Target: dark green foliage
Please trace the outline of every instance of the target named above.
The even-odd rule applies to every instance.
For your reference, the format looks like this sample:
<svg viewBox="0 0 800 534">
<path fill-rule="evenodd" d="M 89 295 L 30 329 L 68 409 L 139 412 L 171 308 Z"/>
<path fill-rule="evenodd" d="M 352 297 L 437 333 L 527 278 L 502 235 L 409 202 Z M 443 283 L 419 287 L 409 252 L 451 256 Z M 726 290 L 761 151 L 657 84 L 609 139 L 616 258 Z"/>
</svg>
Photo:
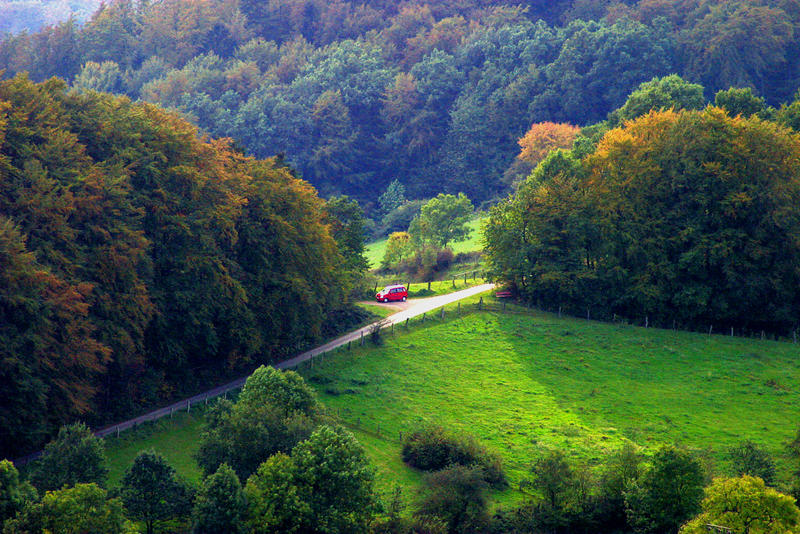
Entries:
<svg viewBox="0 0 800 534">
<path fill-rule="evenodd" d="M 367 260 L 364 255 L 365 223 L 363 212 L 356 201 L 345 196 L 330 198 L 326 203 L 325 208 L 329 216 L 332 236 L 336 241 L 341 255 L 344 260 L 344 269 L 353 276 L 354 280 L 362 276 L 368 268 Z"/>
<path fill-rule="evenodd" d="M 595 151 L 578 160 L 573 156 L 546 174 L 536 173 L 521 186 L 517 195 L 495 207 L 486 226 L 487 256 L 494 276 L 509 283 L 530 301 L 586 317 L 587 308 L 593 318 L 625 317 L 638 323 L 708 329 L 709 325 L 733 326 L 741 333 L 768 330 L 790 335 L 800 316 L 800 279 L 795 268 L 800 250 L 792 236 L 800 230 L 799 140 L 777 125 L 755 117 L 735 119 L 716 107 L 701 111 L 655 112 L 606 133 Z"/>
<path fill-rule="evenodd" d="M 36 461 L 32 477 L 32 482 L 41 493 L 81 483 L 95 483 L 102 487 L 106 481 L 108 473 L 103 441 L 94 436 L 90 430 L 82 423 L 77 423 L 60 428 L 57 438 L 46 445 L 42 457 Z"/>
<path fill-rule="evenodd" d="M 461 435 L 450 432 L 439 426 L 428 426 L 404 436 L 402 454 L 403 461 L 413 467 L 426 471 L 437 471 L 453 465 L 460 465 L 470 467 L 477 467 L 483 470 L 484 479 L 491 485 L 501 487 L 505 485 L 506 481 L 499 456 L 490 452 L 470 435 Z"/>
<path fill-rule="evenodd" d="M 702 86 L 698 84 L 692 84 L 675 75 L 671 75 L 663 78 L 654 78 L 650 81 L 642 83 L 636 90 L 629 95 L 624 105 L 611 114 L 610 122 L 614 125 L 637 118 L 652 111 L 659 111 L 668 109 L 681 110 L 700 110 L 706 105 Z"/>
<path fill-rule="evenodd" d="M 196 496 L 193 512 L 193 524 L 192 533 L 197 534 L 213 534 L 220 533 L 241 534 L 245 532 L 244 522 L 246 510 L 246 502 L 241 484 L 235 472 L 226 464 L 222 464 L 216 472 L 204 480 Z"/>
<path fill-rule="evenodd" d="M 288 453 L 298 443 L 309 437 L 318 423 L 315 398 L 312 391 L 298 374 L 292 371 L 285 372 L 262 366 L 249 378 L 235 405 L 227 401 L 219 402 L 208 414 L 197 457 L 199 465 L 207 475 L 216 472 L 223 463 L 228 464 L 241 479 L 246 479 L 269 457 L 280 452 Z"/>
<path fill-rule="evenodd" d="M 373 490 L 374 473 L 362 448 L 351 434 L 343 430 L 322 426 L 292 450 L 291 456 L 277 454 L 268 459 L 248 480 L 245 490 L 248 502 L 248 523 L 251 530 L 256 533 L 287 532 L 321 533 L 328 532 L 365 532 L 377 509 L 378 502 Z"/>
<path fill-rule="evenodd" d="M 14 464 L 7 460 L 2 460 L 0 463 L 0 527 L 4 521 L 13 517 L 26 506 L 27 503 L 35 501 L 37 496 L 36 491 L 31 485 L 24 481 L 20 480 L 19 473 Z"/>
<path fill-rule="evenodd" d="M 603 525 L 607 531 L 623 531 L 627 526 L 627 520 L 625 502 L 625 491 L 638 480 L 641 474 L 644 458 L 631 443 L 626 445 L 610 457 L 602 472 L 599 482 L 597 505 L 595 517 L 598 525 Z"/>
<path fill-rule="evenodd" d="M 740 477 L 746 475 L 761 478 L 767 486 L 775 486 L 776 470 L 774 462 L 768 453 L 751 441 L 745 441 L 729 450 L 729 454 L 731 461 L 734 475 Z"/>
<path fill-rule="evenodd" d="M 390 234 L 394 232 L 405 232 L 414 218 L 418 216 L 422 207 L 426 201 L 422 200 L 409 201 L 404 203 L 385 215 L 381 220 L 382 232 L 386 234 Z"/>
<path fill-rule="evenodd" d="M 126 511 L 129 517 L 145 524 L 147 534 L 153 534 L 156 525 L 161 521 L 188 517 L 191 512 L 193 495 L 193 489 L 177 477 L 174 469 L 158 454 L 153 451 L 144 451 L 139 453 L 123 477 L 120 493 Z"/>
<path fill-rule="evenodd" d="M 433 517 L 444 521 L 447 526 L 447 532 L 462 534 L 480 532 L 488 525 L 487 502 L 487 486 L 482 468 L 473 466 L 454 465 L 426 476 L 424 489 L 416 513 L 419 517 Z"/>
<path fill-rule="evenodd" d="M 69 92 L 58 79 L 36 85 L 22 76 L 0 83 L 0 163 L 4 177 L 0 182 L 0 295 L 0 376 L 8 389 L 0 401 L 0 453 L 14 457 L 41 445 L 61 424 L 81 419 L 94 426 L 213 382 L 298 350 L 321 334 L 327 309 L 343 308 L 346 277 L 321 199 L 276 158 L 264 162 L 245 158 L 224 142 L 202 140 L 194 126 L 154 106 L 94 92 Z"/>
<path fill-rule="evenodd" d="M 672 447 L 664 447 L 654 455 L 650 469 L 646 471 L 637 483 L 630 486 L 625 493 L 626 506 L 629 523 L 638 533 L 676 533 L 682 524 L 699 513 L 701 509 L 700 503 L 703 497 L 704 475 L 700 462 L 689 453 Z"/>
<path fill-rule="evenodd" d="M 471 0 L 413 3 L 303 0 L 138 3 L 127 0 L 103 4 L 85 25 L 44 17 L 57 9 L 32 8 L 36 0 L 23 0 L 0 9 L 12 23 L 36 27 L 46 19 L 58 23 L 37 33 L 8 36 L 0 47 L 0 67 L 11 75 L 27 70 L 36 81 L 57 74 L 81 87 L 117 91 L 180 109 L 213 135 L 233 137 L 255 155 L 266 158 L 280 152 L 326 195 L 346 194 L 358 199 L 372 218 L 385 216 L 397 203 L 381 206 L 378 197 L 396 179 L 413 199 L 463 191 L 476 202 L 504 196 L 508 185 L 499 179 L 515 158 L 517 140 L 534 122 L 551 121 L 587 125 L 604 118 L 643 82 L 676 73 L 687 80 L 702 82 L 710 93 L 729 87 L 752 87 L 772 105 L 790 98 L 800 79 L 800 61 L 794 53 L 800 40 L 800 13 L 789 3 L 769 0 L 720 2 L 713 0 L 594 2 L 586 0 L 542 1 Z M 80 21 L 86 18 L 86 7 L 82 3 Z"/>
<path fill-rule="evenodd" d="M 78 484 L 73 487 L 66 487 L 60 490 L 47 492 L 40 502 L 29 502 L 16 518 L 6 522 L 3 532 L 7 534 L 30 534 L 44 532 L 94 534 L 118 534 L 135 532 L 133 526 L 127 521 L 121 500 L 117 498 L 109 498 L 106 491 L 95 484 Z"/>
<path fill-rule="evenodd" d="M 746 117 L 763 112 L 766 108 L 765 100 L 753 94 L 752 88 L 732 88 L 716 93 L 714 100 L 715 105 L 724 109 L 732 116 L 743 115 L 741 116 Z"/>
</svg>

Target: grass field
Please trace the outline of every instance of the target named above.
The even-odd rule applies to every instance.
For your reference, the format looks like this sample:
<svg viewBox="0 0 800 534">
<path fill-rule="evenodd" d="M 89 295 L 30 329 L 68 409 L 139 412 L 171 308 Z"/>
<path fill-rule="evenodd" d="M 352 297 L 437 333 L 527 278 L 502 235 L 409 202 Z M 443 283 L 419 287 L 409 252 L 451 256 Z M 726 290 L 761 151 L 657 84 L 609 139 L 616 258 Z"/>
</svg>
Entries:
<svg viewBox="0 0 800 534">
<path fill-rule="evenodd" d="M 471 231 L 469 238 L 464 241 L 453 243 L 450 246 L 455 254 L 476 251 L 482 249 L 480 232 L 480 227 L 485 217 L 481 216 L 474 219 L 467 224 Z M 366 246 L 365 253 L 371 268 L 378 268 L 384 256 L 388 239 L 384 238 L 370 243 Z"/>
<path fill-rule="evenodd" d="M 727 470 L 726 449 L 744 439 L 751 439 L 767 448 L 778 461 L 780 473 L 787 475 L 790 468 L 783 456 L 784 447 L 798 427 L 800 356 L 797 345 L 564 319 L 545 314 L 480 313 L 442 323 L 434 321 L 388 340 L 384 346 L 339 354 L 312 369 L 333 382 L 317 387 L 321 400 L 354 429 L 379 468 L 381 489 L 388 490 L 397 482 L 411 490 L 420 476 L 399 462 L 400 436 L 426 420 L 471 433 L 503 456 L 513 488 L 494 497 L 500 502 L 517 500 L 513 487 L 525 476 L 533 459 L 549 448 L 560 448 L 573 458 L 593 466 L 628 440 L 650 451 L 667 442 L 703 450 L 721 474 Z"/>
<path fill-rule="evenodd" d="M 307 376 L 321 375 L 331 382 L 316 385 L 321 401 L 357 435 L 378 469 L 378 488 L 387 492 L 397 483 L 410 495 L 422 477 L 400 461 L 400 436 L 426 420 L 471 433 L 503 457 L 512 488 L 493 497 L 499 503 L 518 501 L 520 495 L 515 488 L 535 458 L 550 448 L 561 448 L 572 458 L 595 466 L 627 440 L 650 451 L 667 442 L 704 450 L 719 474 L 727 471 L 726 448 L 748 438 L 764 446 L 776 458 L 781 476 L 786 477 L 791 468 L 783 450 L 800 423 L 800 350 L 793 344 L 632 327 L 565 318 L 537 312 L 514 313 L 482 312 L 456 319 L 451 309 L 445 322 L 436 319 L 386 337 L 386 345 L 339 352 L 301 373 Z M 158 423 L 140 439 L 132 436 L 108 443 L 114 482 L 139 449 L 152 447 L 165 454 L 181 474 L 196 480 L 198 471 L 191 456 L 197 447 L 198 419 L 184 414 L 173 422 Z"/>
<path fill-rule="evenodd" d="M 201 472 L 193 456 L 199 447 L 198 439 L 200 434 L 203 418 L 202 410 L 194 407 L 190 413 L 182 412 L 176 413 L 172 419 L 166 418 L 153 423 L 147 423 L 136 429 L 121 433 L 120 437 L 108 437 L 104 440 L 109 462 L 109 482 L 112 486 L 120 483 L 125 471 L 139 452 L 151 448 L 162 454 L 181 476 L 195 483 L 200 481 Z"/>
</svg>

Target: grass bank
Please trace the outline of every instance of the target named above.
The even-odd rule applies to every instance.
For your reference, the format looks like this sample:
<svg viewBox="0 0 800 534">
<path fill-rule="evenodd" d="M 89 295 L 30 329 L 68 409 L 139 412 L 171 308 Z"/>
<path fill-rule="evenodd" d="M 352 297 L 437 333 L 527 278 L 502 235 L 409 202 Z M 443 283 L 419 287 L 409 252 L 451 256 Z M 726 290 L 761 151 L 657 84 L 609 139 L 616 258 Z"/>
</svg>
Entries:
<svg viewBox="0 0 800 534">
<path fill-rule="evenodd" d="M 719 474 L 727 471 L 727 448 L 747 438 L 764 446 L 776 459 L 783 477 L 791 470 L 784 456 L 784 447 L 797 429 L 800 404 L 800 361 L 797 346 L 792 344 L 616 325 L 555 317 L 544 313 L 489 313 L 471 314 L 441 323 L 438 319 L 387 339 L 385 345 L 340 353 L 303 372 L 307 377 L 324 376 L 325 385 L 315 384 L 322 401 L 365 441 L 380 471 L 380 484 L 385 491 L 397 482 L 412 490 L 420 476 L 399 462 L 400 436 L 426 420 L 471 433 L 503 456 L 513 486 L 524 478 L 533 460 L 549 448 L 560 448 L 573 458 L 591 465 L 599 465 L 608 454 L 628 440 L 650 451 L 668 442 L 702 450 Z M 513 489 L 495 497 L 501 502 L 518 498 Z"/>
<path fill-rule="evenodd" d="M 427 420 L 470 433 L 503 456 L 513 488 L 494 496 L 496 503 L 515 502 L 521 497 L 514 488 L 525 476 L 533 460 L 549 448 L 561 448 L 572 458 L 594 466 L 628 440 L 650 451 L 667 442 L 702 450 L 721 475 L 729 468 L 725 449 L 747 438 L 765 447 L 777 461 L 781 478 L 788 478 L 791 468 L 783 449 L 797 428 L 800 402 L 800 350 L 793 344 L 600 323 L 537 312 L 521 312 L 510 305 L 508 312 L 471 313 L 457 319 L 450 308 L 444 321 L 413 322 L 409 332 L 398 326 L 382 347 L 366 346 L 336 353 L 301 371 L 312 382 L 324 404 L 355 432 L 377 467 L 379 488 L 387 493 L 397 483 L 411 495 L 420 482 L 420 475 L 400 462 L 400 436 Z M 108 443 L 114 483 L 138 450 L 151 447 L 165 454 L 182 475 L 195 480 L 199 473 L 191 454 L 196 450 L 200 424 L 195 414 L 183 414 L 171 422 L 165 419 L 139 438 L 136 433 Z"/>
</svg>

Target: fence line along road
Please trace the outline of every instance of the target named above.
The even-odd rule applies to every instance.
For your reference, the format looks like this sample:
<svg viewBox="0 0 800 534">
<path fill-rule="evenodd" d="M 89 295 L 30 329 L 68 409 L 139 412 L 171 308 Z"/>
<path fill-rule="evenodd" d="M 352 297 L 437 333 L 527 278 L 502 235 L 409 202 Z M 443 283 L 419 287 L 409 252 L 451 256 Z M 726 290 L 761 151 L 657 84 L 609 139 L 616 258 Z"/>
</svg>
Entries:
<svg viewBox="0 0 800 534">
<path fill-rule="evenodd" d="M 490 282 L 448 294 L 409 301 L 412 305 L 408 308 L 381 320 L 344 335 L 320 346 L 273 365 L 277 369 L 290 369 L 321 354 L 325 353 L 368 335 L 377 324 L 385 328 L 431 311 L 442 306 L 491 290 L 496 286 Z M 248 376 L 246 376 L 228 383 L 184 399 L 132 419 L 114 424 L 93 432 L 96 436 L 103 437 L 121 432 L 148 421 L 154 421 L 182 410 L 191 411 L 191 406 L 200 403 L 207 403 L 209 399 L 215 398 L 243 386 Z M 22 465 L 35 459 L 42 455 L 40 451 L 13 461 L 16 465 Z"/>
</svg>

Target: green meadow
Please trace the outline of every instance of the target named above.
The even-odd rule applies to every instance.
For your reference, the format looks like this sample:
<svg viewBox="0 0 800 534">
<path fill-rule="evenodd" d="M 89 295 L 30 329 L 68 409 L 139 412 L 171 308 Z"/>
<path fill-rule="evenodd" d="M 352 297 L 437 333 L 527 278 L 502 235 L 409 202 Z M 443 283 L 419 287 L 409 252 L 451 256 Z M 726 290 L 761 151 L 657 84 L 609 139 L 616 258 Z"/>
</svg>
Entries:
<svg viewBox="0 0 800 534">
<path fill-rule="evenodd" d="M 667 443 L 695 448 L 718 475 L 728 471 L 727 449 L 747 438 L 765 447 L 777 460 L 780 477 L 787 478 L 791 467 L 784 456 L 785 446 L 800 425 L 800 351 L 795 344 L 593 322 L 509 306 L 508 311 L 469 311 L 463 302 L 461 317 L 450 307 L 444 319 L 415 320 L 407 332 L 403 326 L 383 336 L 384 344 L 336 352 L 300 371 L 316 389 L 327 410 L 355 433 L 377 467 L 379 489 L 386 492 L 399 485 L 412 495 L 422 477 L 400 460 L 401 435 L 428 421 L 471 434 L 502 455 L 512 487 L 493 496 L 496 504 L 519 500 L 518 483 L 525 478 L 533 461 L 549 449 L 560 448 L 575 460 L 593 467 L 628 440 L 649 452 Z M 151 447 L 164 453 L 181 473 L 193 480 L 199 475 L 191 454 L 197 449 L 199 419 L 183 414 L 181 419 L 163 421 L 108 444 L 114 483 L 137 450 Z"/>
<path fill-rule="evenodd" d="M 541 313 L 474 312 L 456 320 L 451 309 L 444 323 L 437 319 L 387 337 L 384 345 L 340 353 L 303 373 L 317 389 L 322 402 L 358 433 L 379 469 L 381 487 L 388 491 L 396 482 L 412 490 L 420 476 L 400 462 L 400 436 L 427 421 L 472 434 L 502 455 L 513 487 L 495 498 L 500 501 L 516 500 L 514 487 L 525 477 L 533 460 L 550 448 L 560 448 L 575 460 L 594 466 L 628 440 L 649 452 L 668 443 L 694 448 L 720 475 L 728 470 L 727 449 L 747 438 L 763 446 L 776 458 L 782 476 L 787 476 L 790 468 L 783 457 L 786 444 L 797 429 L 800 404 L 800 352 L 795 344 L 599 323 Z"/>
<path fill-rule="evenodd" d="M 482 249 L 481 236 L 480 228 L 485 218 L 484 216 L 479 216 L 469 222 L 467 226 L 470 230 L 470 234 L 467 240 L 453 243 L 449 246 L 455 254 L 477 251 Z M 370 243 L 365 248 L 365 253 L 371 269 L 378 268 L 385 254 L 388 238 L 384 238 Z"/>
</svg>

